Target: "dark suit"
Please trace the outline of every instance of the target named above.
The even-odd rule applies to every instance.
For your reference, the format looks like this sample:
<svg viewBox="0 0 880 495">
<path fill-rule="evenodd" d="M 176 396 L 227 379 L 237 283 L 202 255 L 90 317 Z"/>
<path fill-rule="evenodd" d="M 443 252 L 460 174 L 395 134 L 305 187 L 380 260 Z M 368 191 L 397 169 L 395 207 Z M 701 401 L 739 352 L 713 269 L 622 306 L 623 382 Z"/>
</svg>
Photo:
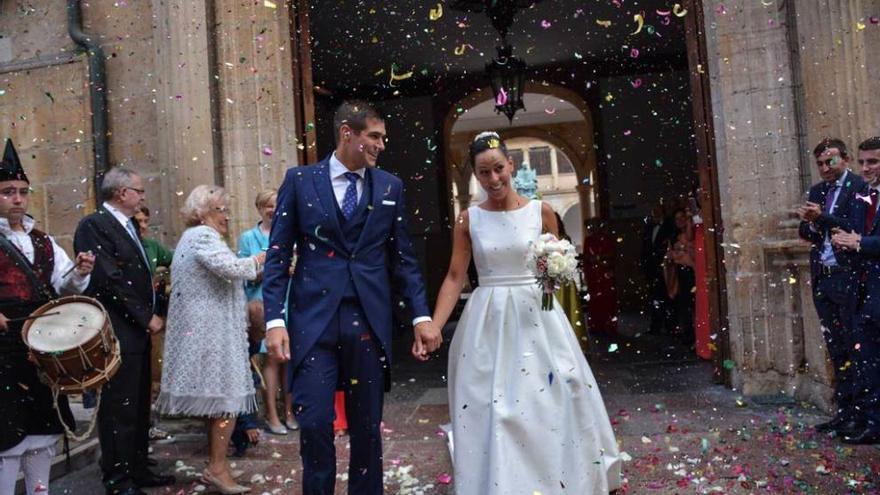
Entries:
<svg viewBox="0 0 880 495">
<path fill-rule="evenodd" d="M 153 314 L 153 290 L 149 266 L 131 235 L 109 211 L 102 207 L 81 220 L 75 233 L 74 244 L 76 252 L 90 251 L 96 255 L 95 265 L 86 294 L 99 300 L 107 310 L 122 351 L 122 363 L 116 375 L 103 387 L 98 419 L 104 481 L 109 490 L 123 489 L 133 485 L 133 478 L 145 471 L 148 442 L 150 395 L 150 338 L 147 328 Z"/>
<path fill-rule="evenodd" d="M 849 359 L 852 364 L 857 418 L 868 422 L 871 427 L 876 428 L 880 427 L 880 215 L 875 214 L 871 223 L 867 224 L 867 215 L 870 208 L 870 189 L 866 186 L 858 195 L 854 209 L 854 218 L 862 220 L 862 238 L 859 251 L 859 287 L 857 305 L 857 311 L 849 344 Z"/>
<path fill-rule="evenodd" d="M 352 495 L 382 494 L 382 454 L 380 426 L 385 379 L 391 360 L 392 308 L 398 298 L 408 317 L 429 315 L 422 279 L 408 234 L 402 182 L 397 177 L 376 168 L 366 169 L 363 192 L 356 210 L 347 221 L 342 215 L 332 189 L 328 159 L 314 165 L 289 169 L 279 193 L 266 261 L 263 291 L 266 322 L 285 318 L 290 336 L 293 403 L 301 431 L 301 454 L 303 461 L 303 494 L 334 494 L 336 464 L 332 424 L 334 416 L 333 399 L 338 382 L 345 391 L 351 450 L 348 490 Z M 287 274 L 294 244 L 299 254 L 293 279 Z M 397 297 L 392 299 L 392 283 Z"/>
<path fill-rule="evenodd" d="M 672 311 L 664 276 L 663 263 L 669 247 L 669 243 L 673 236 L 673 228 L 669 221 L 665 220 L 659 223 L 648 217 L 642 233 L 642 242 L 640 262 L 640 266 L 648 285 L 648 308 L 650 316 L 650 328 L 652 332 L 657 332 L 671 329 L 672 323 Z"/>
<path fill-rule="evenodd" d="M 838 197 L 830 212 L 825 207 L 831 184 L 824 181 L 811 187 L 808 200 L 821 206 L 823 211 L 819 218 L 811 223 L 802 221 L 799 227 L 799 236 L 812 244 L 810 258 L 814 304 L 821 323 L 824 328 L 823 332 L 836 375 L 835 396 L 839 414 L 847 414 L 854 406 L 854 381 L 851 367 L 847 365 L 849 350 L 852 343 L 852 321 L 856 311 L 855 304 L 857 297 L 857 261 L 855 253 L 833 248 L 833 254 L 838 266 L 825 266 L 821 259 L 825 241 L 832 229 L 837 228 L 850 232 L 861 232 L 864 217 L 860 215 L 856 195 L 866 184 L 861 177 L 850 171 L 841 177 Z"/>
</svg>

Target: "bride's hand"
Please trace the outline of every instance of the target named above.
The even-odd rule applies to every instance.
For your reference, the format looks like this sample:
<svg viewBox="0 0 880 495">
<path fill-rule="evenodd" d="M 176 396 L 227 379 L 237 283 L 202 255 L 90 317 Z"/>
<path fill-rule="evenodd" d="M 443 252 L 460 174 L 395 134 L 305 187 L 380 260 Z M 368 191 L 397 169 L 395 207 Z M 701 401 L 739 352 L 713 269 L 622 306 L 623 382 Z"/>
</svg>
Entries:
<svg viewBox="0 0 880 495">
<path fill-rule="evenodd" d="M 442 343 L 442 334 L 439 328 L 431 321 L 424 321 L 417 324 L 414 328 L 415 339 L 412 350 L 413 355 L 417 360 L 426 361 L 428 358 L 428 354 L 437 350 Z"/>
</svg>

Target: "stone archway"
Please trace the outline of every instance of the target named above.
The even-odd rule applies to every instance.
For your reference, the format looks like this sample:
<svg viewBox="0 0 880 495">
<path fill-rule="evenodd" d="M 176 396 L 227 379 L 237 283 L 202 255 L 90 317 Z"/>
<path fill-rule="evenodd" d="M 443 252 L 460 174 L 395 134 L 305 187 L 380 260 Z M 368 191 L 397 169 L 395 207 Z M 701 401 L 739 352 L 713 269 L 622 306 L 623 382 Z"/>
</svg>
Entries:
<svg viewBox="0 0 880 495">
<path fill-rule="evenodd" d="M 597 170 L 597 160 L 593 140 L 593 124 L 592 115 L 585 99 L 577 93 L 561 86 L 528 83 L 524 93 L 554 98 L 574 107 L 579 115 L 576 126 L 569 122 L 562 124 L 546 124 L 534 123 L 530 125 L 497 129 L 504 139 L 528 137 L 546 141 L 562 151 L 570 160 L 578 178 L 578 190 L 582 219 L 597 216 L 599 212 L 591 206 L 589 199 L 592 192 L 594 198 L 598 196 L 599 185 L 589 179 L 599 177 Z M 447 191 L 451 196 L 452 184 L 456 185 L 457 195 L 449 204 L 450 218 L 454 218 L 456 205 L 464 210 L 470 203 L 470 184 L 472 172 L 467 163 L 467 147 L 479 130 L 456 131 L 456 125 L 468 111 L 485 102 L 493 100 L 491 89 L 487 87 L 473 92 L 453 105 L 444 122 L 444 140 L 446 147 Z"/>
</svg>

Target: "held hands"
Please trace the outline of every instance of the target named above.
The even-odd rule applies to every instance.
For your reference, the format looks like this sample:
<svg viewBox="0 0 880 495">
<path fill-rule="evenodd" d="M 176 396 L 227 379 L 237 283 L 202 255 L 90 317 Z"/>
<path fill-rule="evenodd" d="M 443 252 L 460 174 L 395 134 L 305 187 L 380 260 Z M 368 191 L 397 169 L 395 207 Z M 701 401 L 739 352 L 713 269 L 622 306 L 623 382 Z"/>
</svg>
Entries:
<svg viewBox="0 0 880 495">
<path fill-rule="evenodd" d="M 75 264 L 75 269 L 78 275 L 85 276 L 91 273 L 94 267 L 95 259 L 95 255 L 90 251 L 82 252 L 77 254 L 74 264 Z"/>
<path fill-rule="evenodd" d="M 282 326 L 278 326 L 269 329 L 266 334 L 266 343 L 268 351 L 270 357 L 282 363 L 290 360 L 290 345 L 288 333 L 286 327 Z"/>
<path fill-rule="evenodd" d="M 147 332 L 152 335 L 157 334 L 163 330 L 164 324 L 164 320 L 160 317 L 156 315 L 153 315 L 149 323 L 147 328 Z"/>
<path fill-rule="evenodd" d="M 808 201 L 803 205 L 797 208 L 797 213 L 800 219 L 807 222 L 813 222 L 821 215 L 822 211 L 821 207 L 819 204 Z"/>
<path fill-rule="evenodd" d="M 266 252 L 264 251 L 253 256 L 254 259 L 261 268 L 265 263 L 266 256 Z"/>
<path fill-rule="evenodd" d="M 412 354 L 417 360 L 424 361 L 428 361 L 428 354 L 435 351 L 439 348 L 443 341 L 441 331 L 433 321 L 423 321 L 414 326 L 414 334 L 415 338 L 412 349 Z"/>
</svg>

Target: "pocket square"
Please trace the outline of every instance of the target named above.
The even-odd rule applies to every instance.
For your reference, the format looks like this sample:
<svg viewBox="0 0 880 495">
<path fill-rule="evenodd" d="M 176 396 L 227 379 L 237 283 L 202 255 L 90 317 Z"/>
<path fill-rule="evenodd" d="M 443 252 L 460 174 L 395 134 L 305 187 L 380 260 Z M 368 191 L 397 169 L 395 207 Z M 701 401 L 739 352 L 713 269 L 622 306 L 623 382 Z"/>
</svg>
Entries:
<svg viewBox="0 0 880 495">
<path fill-rule="evenodd" d="M 387 205 L 392 206 L 396 205 L 396 201 L 384 200 L 382 202 L 383 205 Z"/>
</svg>

